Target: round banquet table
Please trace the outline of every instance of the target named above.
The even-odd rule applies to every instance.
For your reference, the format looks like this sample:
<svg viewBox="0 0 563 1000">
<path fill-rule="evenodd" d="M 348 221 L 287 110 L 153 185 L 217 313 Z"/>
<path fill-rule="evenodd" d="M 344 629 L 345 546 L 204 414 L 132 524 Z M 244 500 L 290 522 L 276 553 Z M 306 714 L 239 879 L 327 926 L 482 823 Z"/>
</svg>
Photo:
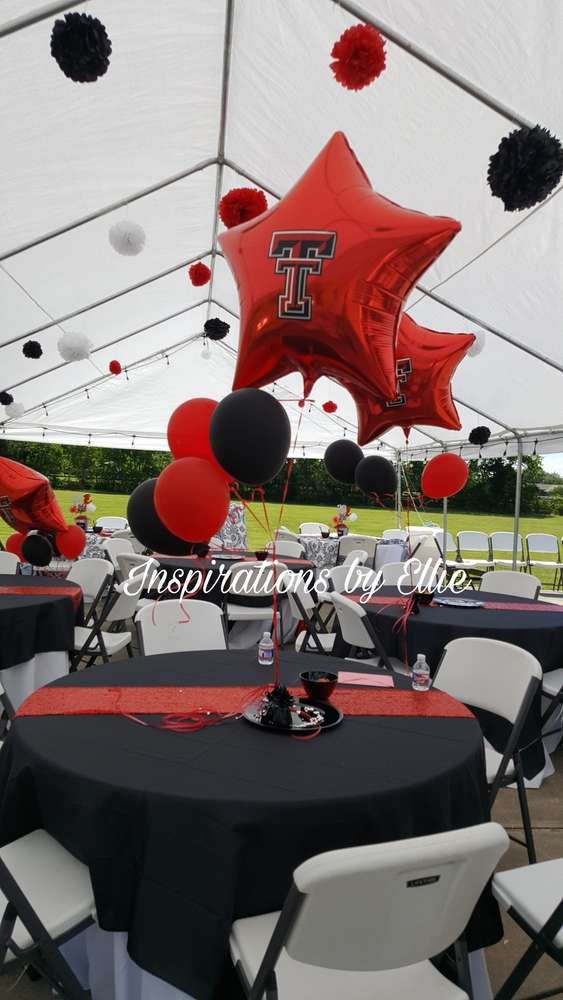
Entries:
<svg viewBox="0 0 563 1000">
<path fill-rule="evenodd" d="M 421 835 L 479 823 L 489 819 L 480 728 L 475 718 L 347 717 L 340 726 L 307 741 L 261 731 L 240 718 L 195 732 L 179 733 L 138 724 L 121 715 L 17 717 L 0 756 L 0 839 L 3 844 L 37 827 L 43 827 L 90 868 L 101 929 L 128 933 L 128 953 L 137 965 L 198 1000 L 233 996 L 220 985 L 226 973 L 230 927 L 234 919 L 280 909 L 295 867 L 313 854 L 334 849 Z M 55 686 L 196 686 L 263 685 L 270 674 L 258 665 L 255 653 L 223 651 L 146 657 L 92 668 L 56 682 Z M 469 947 L 476 950 L 499 939 L 502 930 L 496 905 L 486 889 L 469 929 Z M 291 652 L 281 654 L 281 680 L 294 685 L 311 658 Z"/>
<path fill-rule="evenodd" d="M 78 586 L 59 579 L 0 574 L 0 681 L 13 708 L 17 709 L 26 696 L 37 688 L 67 673 L 69 667 L 68 652 L 74 648 L 74 624 L 82 618 L 82 593 Z"/>
<path fill-rule="evenodd" d="M 508 606 L 505 608 L 433 606 L 420 607 L 418 614 L 410 614 L 406 630 L 406 661 L 412 665 L 418 653 L 424 653 L 434 674 L 446 644 L 457 638 L 475 636 L 492 638 L 519 646 L 533 654 L 539 661 L 544 671 L 559 668 L 563 660 L 563 607 L 558 611 L 547 610 L 544 602 L 502 594 L 471 592 L 466 598 Z M 525 777 L 529 780 L 545 770 L 546 759 L 541 737 L 541 696 L 538 692 L 522 734 L 521 748 L 526 748 L 521 755 Z M 396 605 L 385 606 L 368 602 L 363 605 L 388 654 L 404 659 L 405 645 L 403 633 L 394 628 L 396 621 L 404 613 L 404 608 Z M 486 736 L 498 751 L 502 752 L 508 729 L 498 718 L 478 712 Z M 334 652 L 338 657 L 348 655 L 349 648 L 339 635 L 335 643 Z M 400 594 L 395 587 L 382 587 L 375 597 L 396 597 Z M 533 606 L 533 610 L 524 611 L 513 608 L 514 604 Z M 444 597 L 456 596 L 444 593 Z"/>
</svg>

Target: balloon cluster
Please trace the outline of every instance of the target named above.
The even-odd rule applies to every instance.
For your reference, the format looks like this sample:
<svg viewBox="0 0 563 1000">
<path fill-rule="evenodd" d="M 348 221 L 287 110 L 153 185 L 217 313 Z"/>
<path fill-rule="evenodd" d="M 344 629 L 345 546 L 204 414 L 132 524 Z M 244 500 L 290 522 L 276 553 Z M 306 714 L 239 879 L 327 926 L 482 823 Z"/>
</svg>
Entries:
<svg viewBox="0 0 563 1000">
<path fill-rule="evenodd" d="M 168 424 L 167 437 L 173 460 L 158 477 L 140 484 L 130 497 L 127 512 L 128 520 L 133 533 L 148 549 L 170 555 L 186 554 L 193 549 L 193 544 L 203 545 L 220 530 L 228 515 L 231 484 L 238 482 L 257 487 L 273 478 L 284 465 L 289 451 L 291 434 L 289 420 L 281 404 L 270 394 L 257 389 L 242 389 L 227 395 L 220 403 L 208 398 L 197 398 L 186 401 L 173 412 Z"/>
<path fill-rule="evenodd" d="M 354 484 L 363 492 L 370 496 L 381 498 L 392 495 L 397 491 L 397 476 L 393 464 L 382 456 L 374 455 L 364 457 L 362 450 L 357 444 L 349 439 L 345 438 L 331 443 L 326 450 L 324 457 L 325 466 L 331 476 L 341 482 Z"/>
</svg>

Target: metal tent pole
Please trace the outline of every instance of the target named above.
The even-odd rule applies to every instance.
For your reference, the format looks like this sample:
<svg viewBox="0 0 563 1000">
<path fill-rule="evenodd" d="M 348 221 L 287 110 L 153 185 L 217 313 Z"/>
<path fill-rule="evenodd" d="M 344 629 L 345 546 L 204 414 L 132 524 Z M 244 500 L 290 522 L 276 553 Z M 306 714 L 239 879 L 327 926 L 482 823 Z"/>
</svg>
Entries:
<svg viewBox="0 0 563 1000">
<path fill-rule="evenodd" d="M 401 529 L 402 513 L 402 461 L 400 451 L 397 456 L 397 481 L 396 504 L 396 510 L 397 528 Z"/>
<path fill-rule="evenodd" d="M 85 2 L 85 0 L 59 0 L 55 2 L 50 2 L 42 7 L 4 23 L 0 28 L 0 38 L 4 37 L 36 24 L 59 13 L 66 12 L 75 7 L 79 6 Z"/>
<path fill-rule="evenodd" d="M 512 559 L 512 570 L 516 570 L 516 566 L 518 555 L 518 541 L 521 498 L 522 472 L 523 447 L 521 438 L 518 438 L 517 446 L 518 448 L 517 456 L 516 475 L 515 505 L 514 514 L 513 552 Z"/>
<path fill-rule="evenodd" d="M 448 498 L 444 496 L 443 503 L 443 528 L 442 553 L 442 559 L 445 569 L 447 565 L 447 542 L 448 520 Z"/>
</svg>

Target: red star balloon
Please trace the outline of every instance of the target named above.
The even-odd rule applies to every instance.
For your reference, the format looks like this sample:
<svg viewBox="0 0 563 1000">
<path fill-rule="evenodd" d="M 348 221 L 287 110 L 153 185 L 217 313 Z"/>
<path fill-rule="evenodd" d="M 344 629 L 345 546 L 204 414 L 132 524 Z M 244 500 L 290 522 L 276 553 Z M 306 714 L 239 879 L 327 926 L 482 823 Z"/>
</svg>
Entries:
<svg viewBox="0 0 563 1000">
<path fill-rule="evenodd" d="M 352 389 L 358 412 L 358 440 L 360 445 L 364 445 L 393 426 L 400 426 L 407 430 L 415 424 L 437 426 L 459 431 L 461 424 L 451 393 L 451 380 L 457 367 L 475 340 L 474 334 L 440 333 L 418 325 L 405 313 L 401 318 L 397 344 L 397 360 L 396 365 L 397 393 L 385 401 Z"/>
<path fill-rule="evenodd" d="M 298 370 L 303 376 L 306 397 L 317 379 L 323 375 L 390 399 L 395 393 L 395 339 L 403 303 L 414 284 L 461 228 L 457 221 L 404 209 L 374 192 L 367 177 L 342 133 L 336 133 L 290 192 L 269 211 L 220 235 L 220 242 L 237 281 L 241 310 L 241 335 L 233 389 L 262 386 Z"/>
</svg>

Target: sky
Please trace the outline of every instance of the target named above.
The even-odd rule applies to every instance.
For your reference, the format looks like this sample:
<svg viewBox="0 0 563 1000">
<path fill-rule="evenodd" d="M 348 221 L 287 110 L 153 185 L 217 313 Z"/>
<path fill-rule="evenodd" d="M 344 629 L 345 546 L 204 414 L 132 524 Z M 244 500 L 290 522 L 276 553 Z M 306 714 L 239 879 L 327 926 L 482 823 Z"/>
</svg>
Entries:
<svg viewBox="0 0 563 1000">
<path fill-rule="evenodd" d="M 544 469 L 549 472 L 555 472 L 563 475 L 563 454 L 551 454 L 542 456 L 542 464 Z"/>
</svg>

